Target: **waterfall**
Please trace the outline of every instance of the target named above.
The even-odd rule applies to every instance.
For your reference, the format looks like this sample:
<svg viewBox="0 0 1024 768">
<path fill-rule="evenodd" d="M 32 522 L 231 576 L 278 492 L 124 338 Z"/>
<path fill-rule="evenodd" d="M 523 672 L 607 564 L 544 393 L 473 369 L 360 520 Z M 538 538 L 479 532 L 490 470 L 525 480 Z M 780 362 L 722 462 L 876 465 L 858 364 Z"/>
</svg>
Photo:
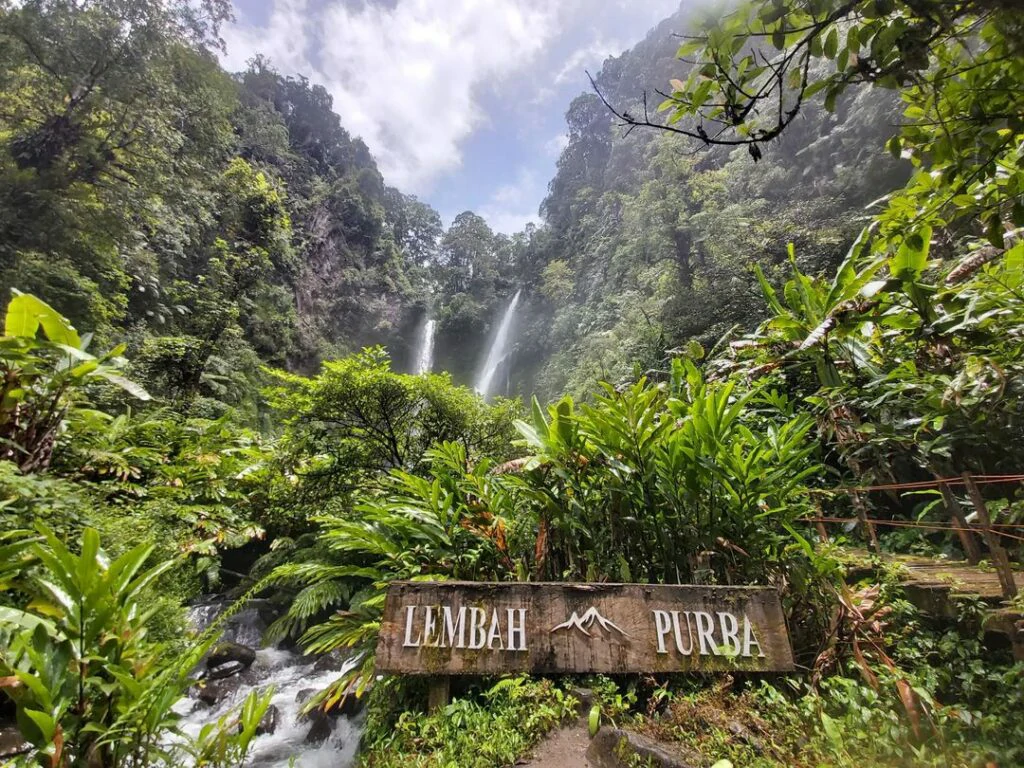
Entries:
<svg viewBox="0 0 1024 768">
<path fill-rule="evenodd" d="M 346 713 L 302 715 L 301 710 L 310 696 L 336 680 L 345 671 L 360 662 L 358 657 L 344 658 L 336 654 L 317 657 L 304 656 L 296 649 L 258 647 L 266 626 L 263 614 L 266 610 L 265 601 L 258 600 L 226 621 L 221 639 L 257 649 L 251 666 L 240 674 L 220 680 L 208 680 L 204 685 L 208 693 L 216 690 L 217 696 L 204 702 L 195 687 L 173 707 L 180 718 L 179 726 L 186 735 L 195 737 L 205 725 L 213 723 L 242 702 L 252 690 L 274 687 L 271 705 L 274 711 L 274 726 L 254 738 L 244 764 L 246 768 L 276 768 L 293 765 L 299 768 L 349 768 L 355 765 L 365 717 L 363 711 L 350 716 Z M 231 603 L 213 595 L 209 600 L 190 609 L 190 619 L 197 630 L 202 630 Z"/>
<path fill-rule="evenodd" d="M 502 318 L 477 381 L 475 388 L 478 393 L 485 398 L 491 393 L 492 381 L 499 367 L 508 355 L 508 346 L 516 307 L 520 298 L 521 290 L 517 290 L 505 312 Z"/>
<path fill-rule="evenodd" d="M 414 373 L 418 375 L 426 374 L 431 372 L 433 365 L 433 358 L 434 342 L 436 323 L 435 319 L 427 319 L 424 323 L 419 342 L 415 362 Z"/>
</svg>

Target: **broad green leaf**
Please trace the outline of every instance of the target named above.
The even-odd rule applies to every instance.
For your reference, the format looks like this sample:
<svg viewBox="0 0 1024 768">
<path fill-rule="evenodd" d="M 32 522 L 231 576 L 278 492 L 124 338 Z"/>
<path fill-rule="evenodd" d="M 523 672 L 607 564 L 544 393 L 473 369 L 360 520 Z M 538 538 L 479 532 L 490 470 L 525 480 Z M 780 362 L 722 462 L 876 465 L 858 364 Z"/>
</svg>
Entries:
<svg viewBox="0 0 1024 768">
<path fill-rule="evenodd" d="M 930 226 L 924 225 L 915 232 L 904 238 L 900 245 L 896 255 L 889 260 L 889 269 L 893 276 L 905 281 L 915 280 L 921 275 L 927 266 L 928 256 L 932 231 Z"/>
<path fill-rule="evenodd" d="M 151 399 L 149 393 L 140 385 L 118 374 L 104 370 L 97 370 L 96 375 L 118 386 L 127 392 L 140 400 L 147 401 Z"/>
<path fill-rule="evenodd" d="M 838 41 L 839 43 L 838 31 L 834 26 L 829 32 L 823 44 L 823 52 L 826 58 L 830 59 L 834 58 L 838 49 Z"/>
<path fill-rule="evenodd" d="M 5 335 L 34 339 L 41 325 L 47 339 L 54 343 L 66 345 L 77 349 L 81 347 L 80 337 L 68 321 L 49 305 L 33 295 L 18 292 L 12 299 L 8 305 L 5 323 Z"/>
<path fill-rule="evenodd" d="M 28 709 L 24 709 L 24 714 L 34 722 L 41 732 L 44 742 L 48 743 L 52 742 L 57 728 L 57 724 L 53 717 L 49 714 L 38 710 Z"/>
</svg>

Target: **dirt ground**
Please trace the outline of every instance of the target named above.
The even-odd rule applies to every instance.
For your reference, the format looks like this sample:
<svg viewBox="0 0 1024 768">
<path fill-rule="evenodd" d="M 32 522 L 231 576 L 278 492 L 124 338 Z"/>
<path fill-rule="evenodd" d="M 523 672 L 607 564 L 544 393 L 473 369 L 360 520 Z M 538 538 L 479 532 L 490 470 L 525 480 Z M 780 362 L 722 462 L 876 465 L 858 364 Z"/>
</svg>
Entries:
<svg viewBox="0 0 1024 768">
<path fill-rule="evenodd" d="M 585 725 L 578 724 L 570 727 L 563 728 L 551 734 L 534 749 L 532 759 L 522 764 L 528 768 L 589 768 L 585 753 L 590 742 L 589 734 Z"/>
</svg>

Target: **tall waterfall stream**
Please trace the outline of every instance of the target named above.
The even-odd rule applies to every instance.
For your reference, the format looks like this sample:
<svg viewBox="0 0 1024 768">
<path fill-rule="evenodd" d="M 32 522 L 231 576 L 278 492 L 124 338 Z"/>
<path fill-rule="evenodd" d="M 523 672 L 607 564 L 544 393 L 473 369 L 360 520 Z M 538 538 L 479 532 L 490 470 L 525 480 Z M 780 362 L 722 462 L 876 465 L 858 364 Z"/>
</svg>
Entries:
<svg viewBox="0 0 1024 768">
<path fill-rule="evenodd" d="M 494 378 L 499 368 L 508 355 L 508 350 L 515 313 L 521 294 L 521 288 L 514 295 L 501 320 L 485 361 L 483 365 L 475 388 L 480 395 L 486 398 L 492 393 Z"/>
<path fill-rule="evenodd" d="M 433 362 L 434 342 L 436 330 L 436 321 L 433 319 L 427 319 L 424 323 L 419 342 L 416 357 L 414 373 L 420 375 L 430 373 L 433 367 Z"/>
</svg>

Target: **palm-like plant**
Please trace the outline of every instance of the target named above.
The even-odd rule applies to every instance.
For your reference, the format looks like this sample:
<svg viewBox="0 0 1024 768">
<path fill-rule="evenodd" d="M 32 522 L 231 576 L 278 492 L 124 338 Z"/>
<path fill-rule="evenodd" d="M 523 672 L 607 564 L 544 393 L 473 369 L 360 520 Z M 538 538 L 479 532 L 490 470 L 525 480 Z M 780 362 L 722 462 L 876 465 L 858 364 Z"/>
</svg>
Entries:
<svg viewBox="0 0 1024 768">
<path fill-rule="evenodd" d="M 786 377 L 784 386 L 801 393 L 817 414 L 820 437 L 862 484 L 877 480 L 892 483 L 907 475 L 941 477 L 998 466 L 1017 471 L 1016 457 L 991 446 L 1015 444 L 1023 420 L 1014 393 L 1020 384 L 1024 246 L 1011 231 L 1006 249 L 975 242 L 969 254 L 952 265 L 930 257 L 931 228 L 924 225 L 899 238 L 878 258 L 867 253 L 865 231 L 830 284 L 801 274 L 794 264 L 793 277 L 786 285 L 784 302 L 758 272 L 772 316 L 751 335 L 732 344 L 732 362 L 719 363 L 720 372 L 744 371 L 752 379 L 773 371 Z M 945 488 L 944 506 L 960 528 L 965 525 L 958 506 Z M 867 498 L 855 492 L 850 496 L 861 519 L 867 521 Z M 972 557 L 979 557 L 966 539 L 962 542 Z M 812 365 L 815 377 L 804 375 Z M 883 266 L 889 274 L 877 277 Z"/>
<path fill-rule="evenodd" d="M 526 518 L 535 522 L 532 572 L 539 577 L 638 580 L 684 582 L 696 577 L 730 579 L 753 573 L 777 556 L 789 536 L 774 518 L 793 519 L 806 504 L 797 491 L 819 469 L 812 457 L 815 447 L 806 437 L 813 424 L 809 417 L 780 414 L 766 418 L 752 405 L 763 395 L 758 388 L 739 395 L 732 383 L 708 384 L 692 362 L 676 360 L 670 385 L 653 385 L 643 380 L 620 390 L 606 386 L 603 394 L 577 411 L 571 401 L 565 398 L 545 413 L 535 402 L 532 423 L 516 423 L 533 455 L 517 464 L 509 486 L 517 501 L 518 528 Z"/>
<path fill-rule="evenodd" d="M 91 381 L 102 380 L 115 384 L 139 399 L 146 400 L 150 397 L 141 387 L 125 378 L 118 372 L 125 346 L 121 345 L 98 357 L 86 352 L 90 337 L 81 338 L 69 321 L 40 299 L 29 294 L 16 293 L 7 307 L 4 334 L 0 339 L 0 459 L 13 460 L 23 472 L 37 471 L 47 466 L 66 416 L 80 398 L 82 388 Z M 44 338 L 36 338 L 41 330 Z"/>
<path fill-rule="evenodd" d="M 875 295 L 888 284 L 875 278 L 886 261 L 878 259 L 862 264 L 866 232 L 852 246 L 831 282 L 802 273 L 797 265 L 793 245 L 788 246 L 792 277 L 784 286 L 781 299 L 758 265 L 753 268 L 771 315 L 745 343 L 734 344 L 735 349 L 771 350 L 772 357 L 749 372 L 755 375 L 772 370 L 779 366 L 812 366 L 820 387 L 836 386 L 842 382 L 840 367 L 855 368 L 866 364 L 865 341 L 858 332 L 864 314 L 875 309 Z"/>
<path fill-rule="evenodd" d="M 173 560 L 145 569 L 154 547 L 144 544 L 113 560 L 102 550 L 96 530 L 85 529 L 76 554 L 41 524 L 38 536 L 5 542 L 0 551 L 13 565 L 0 570 L 0 585 L 30 597 L 27 608 L 0 607 L 0 690 L 14 702 L 20 735 L 34 747 L 34 756 L 40 765 L 142 767 L 161 759 L 172 765 L 192 753 L 197 764 L 220 765 L 241 759 L 269 702 L 269 694 L 254 695 L 238 714 L 209 730 L 194 744 L 176 730 L 177 715 L 171 710 L 190 682 L 187 675 L 218 635 L 212 631 L 185 656 L 168 661 L 164 646 L 147 638 L 147 624 L 157 607 L 146 607 L 148 595 L 156 580 L 176 564 Z"/>
<path fill-rule="evenodd" d="M 468 579 L 504 579 L 510 571 L 504 520 L 491 511 L 503 507 L 502 492 L 487 460 L 470 467 L 463 444 L 443 443 L 427 452 L 431 477 L 420 477 L 397 469 L 388 476 L 382 491 L 366 497 L 347 515 L 326 515 L 313 518 L 320 527 L 318 556 L 312 560 L 284 564 L 275 569 L 261 586 L 291 586 L 299 588 L 287 614 L 270 627 L 268 640 L 301 633 L 300 642 L 309 652 L 326 653 L 343 649 L 356 660 L 337 681 L 310 701 L 309 706 L 333 707 L 351 692 L 360 697 L 373 678 L 374 648 L 388 582 L 400 580 L 461 578 Z"/>
</svg>

